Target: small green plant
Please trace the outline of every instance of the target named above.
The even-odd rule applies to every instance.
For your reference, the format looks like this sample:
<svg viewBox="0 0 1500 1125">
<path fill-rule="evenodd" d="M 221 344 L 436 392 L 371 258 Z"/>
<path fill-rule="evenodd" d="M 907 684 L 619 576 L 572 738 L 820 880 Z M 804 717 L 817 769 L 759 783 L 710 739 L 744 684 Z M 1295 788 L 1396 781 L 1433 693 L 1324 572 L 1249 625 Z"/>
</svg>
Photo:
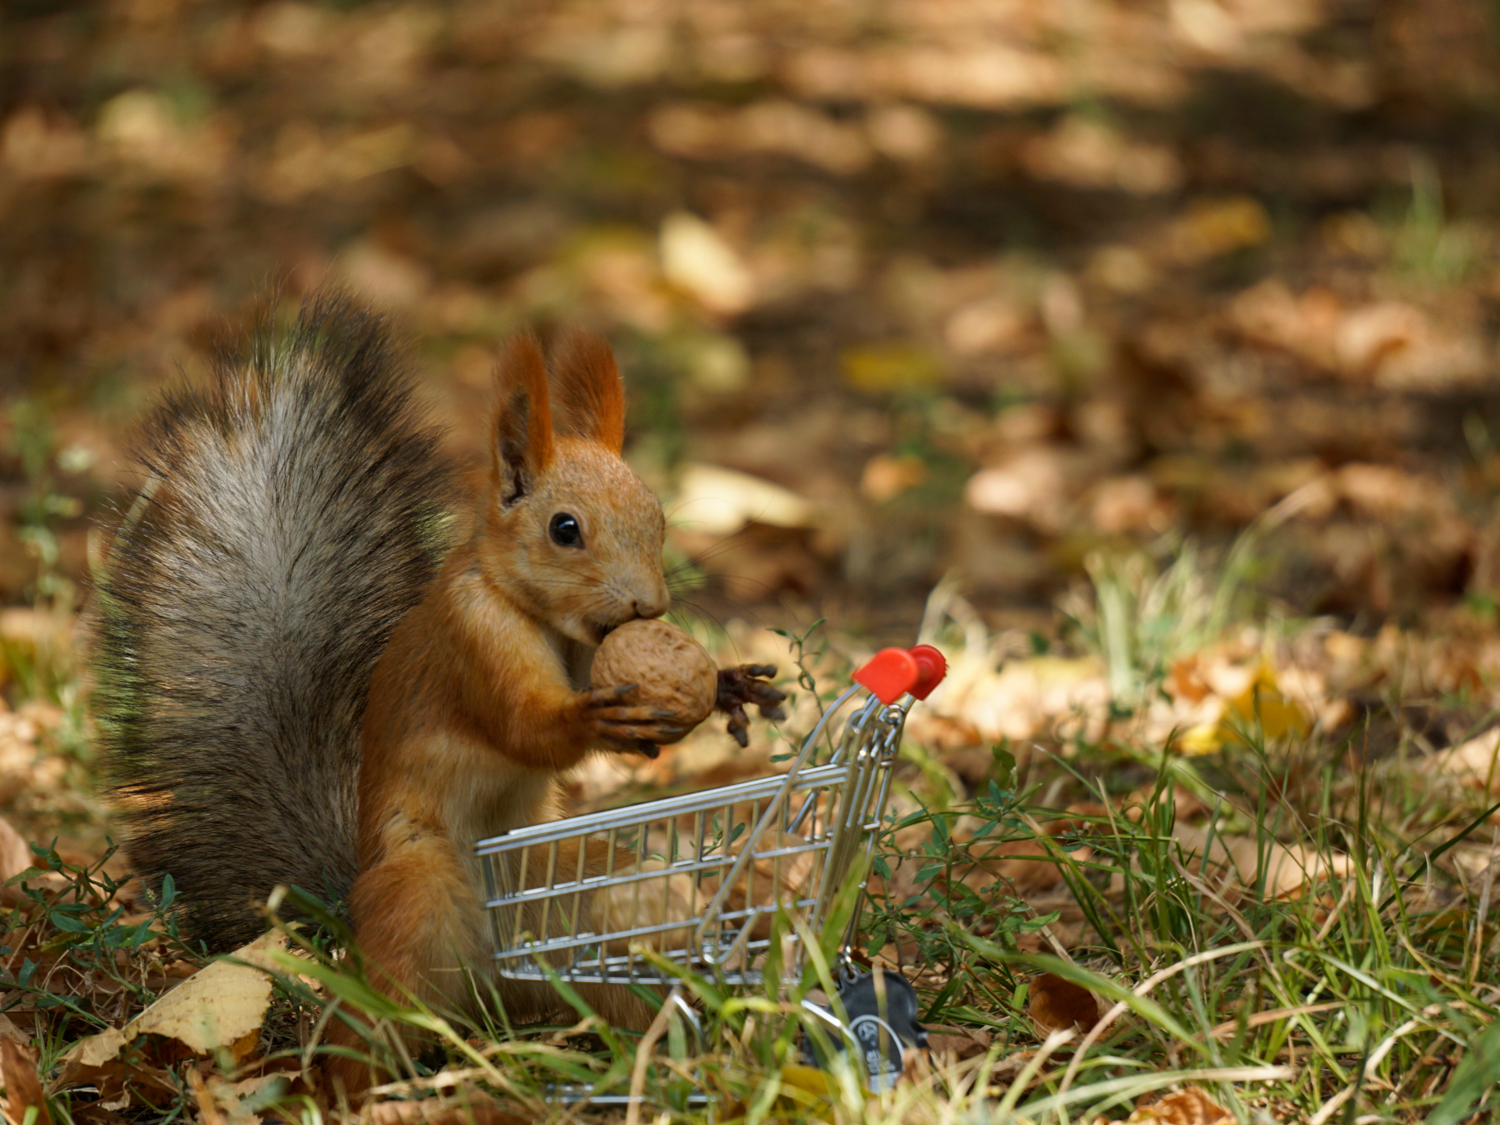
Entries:
<svg viewBox="0 0 1500 1125">
<path fill-rule="evenodd" d="M 1075 593 L 1061 605 L 1065 627 L 1086 649 L 1102 657 L 1114 706 L 1128 711 L 1142 704 L 1159 687 L 1175 658 L 1200 651 L 1220 639 L 1232 623 L 1246 619 L 1253 596 L 1252 582 L 1261 567 L 1256 552 L 1258 529 L 1253 527 L 1242 534 L 1218 563 L 1193 541 L 1162 542 L 1152 550 L 1122 554 L 1097 551 L 1086 560 L 1092 597 Z"/>
<path fill-rule="evenodd" d="M 79 601 L 76 585 L 60 570 L 61 548 L 58 532 L 60 521 L 78 516 L 83 508 L 78 499 L 61 491 L 54 467 L 77 472 L 88 466 L 88 455 L 81 449 L 58 450 L 49 414 L 38 401 L 22 398 L 8 407 L 9 447 L 20 463 L 28 485 L 16 515 L 16 537 L 37 567 L 30 589 L 34 609 L 51 624 L 24 641 L 10 636 L 0 637 L 0 654 L 22 699 L 41 699 L 62 704 L 69 713 L 72 742 L 81 748 L 81 723 L 71 649 L 62 640 Z"/>
<path fill-rule="evenodd" d="M 63 954 L 73 970 L 113 982 L 129 1002 L 143 1007 L 155 998 L 155 993 L 127 971 L 131 955 L 138 954 L 149 941 L 164 946 L 183 958 L 201 960 L 206 955 L 182 937 L 174 910 L 175 890 L 170 875 L 165 878 L 159 893 L 150 893 L 152 914 L 136 924 L 123 924 L 124 907 L 115 902 L 122 885 L 104 870 L 116 849 L 112 846 L 96 860 L 85 864 L 70 864 L 59 855 L 54 845 L 30 845 L 36 862 L 6 883 L 21 890 L 22 902 L 10 911 L 5 932 L 18 935 L 33 927 L 49 935 L 44 948 L 49 955 Z M 0 956 L 20 957 L 14 981 L 17 992 L 8 1006 L 24 1003 L 38 1010 L 63 1009 L 97 1027 L 108 1026 L 120 1016 L 118 1010 L 102 1015 L 86 1007 L 84 999 L 71 993 L 52 991 L 38 974 L 38 965 L 25 950 L 0 945 Z M 61 876 L 61 885 L 35 885 L 45 875 L 55 882 Z"/>
<path fill-rule="evenodd" d="M 1398 268 L 1418 280 L 1429 284 L 1450 285 L 1460 282 L 1472 272 L 1482 257 L 1485 244 L 1479 233 L 1467 225 L 1455 222 L 1447 215 L 1440 176 L 1430 159 L 1417 159 L 1412 162 L 1410 198 L 1404 213 L 1395 229 L 1393 239 L 1394 262 Z"/>
</svg>

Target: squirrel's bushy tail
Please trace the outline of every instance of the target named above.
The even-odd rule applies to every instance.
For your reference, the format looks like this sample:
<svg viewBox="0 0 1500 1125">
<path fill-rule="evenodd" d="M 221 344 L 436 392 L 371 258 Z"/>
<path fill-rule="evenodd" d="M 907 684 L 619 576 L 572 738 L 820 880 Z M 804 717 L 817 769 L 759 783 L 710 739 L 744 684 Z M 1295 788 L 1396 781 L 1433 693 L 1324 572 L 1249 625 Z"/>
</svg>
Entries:
<svg viewBox="0 0 1500 1125">
<path fill-rule="evenodd" d="M 93 625 L 94 712 L 128 852 L 149 885 L 171 873 L 192 935 L 219 951 L 251 939 L 265 928 L 255 905 L 283 882 L 325 897 L 344 895 L 356 874 L 356 800 L 361 722 L 372 668 L 396 624 L 424 596 L 445 548 L 446 471 L 436 438 L 413 411 L 407 375 L 381 319 L 337 294 L 312 300 L 289 330 L 262 328 L 239 354 L 221 357 L 209 388 L 170 396 L 147 424 L 139 456 L 148 479 L 118 528 L 99 579 Z"/>
</svg>

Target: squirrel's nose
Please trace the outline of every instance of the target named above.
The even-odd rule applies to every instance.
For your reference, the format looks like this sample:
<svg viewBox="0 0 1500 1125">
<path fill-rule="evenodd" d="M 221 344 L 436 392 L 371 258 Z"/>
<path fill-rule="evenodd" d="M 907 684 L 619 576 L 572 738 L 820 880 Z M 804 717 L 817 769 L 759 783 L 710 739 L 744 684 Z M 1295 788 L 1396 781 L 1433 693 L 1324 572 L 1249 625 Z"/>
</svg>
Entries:
<svg viewBox="0 0 1500 1125">
<path fill-rule="evenodd" d="M 638 617 L 643 618 L 656 618 L 662 616 L 669 607 L 669 598 L 664 596 L 647 600 L 637 600 L 633 603 L 633 607 Z"/>
</svg>

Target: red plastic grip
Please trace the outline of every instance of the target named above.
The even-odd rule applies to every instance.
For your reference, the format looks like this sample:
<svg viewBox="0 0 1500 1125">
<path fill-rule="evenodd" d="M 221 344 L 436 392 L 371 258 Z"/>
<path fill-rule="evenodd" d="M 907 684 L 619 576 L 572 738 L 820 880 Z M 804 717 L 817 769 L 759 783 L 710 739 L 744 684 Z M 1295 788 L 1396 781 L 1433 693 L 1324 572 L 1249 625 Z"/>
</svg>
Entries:
<svg viewBox="0 0 1500 1125">
<path fill-rule="evenodd" d="M 919 671 L 918 682 L 908 690 L 918 700 L 925 700 L 928 696 L 944 679 L 947 669 L 945 656 L 936 648 L 929 645 L 916 645 L 908 651 L 917 663 Z"/>
<path fill-rule="evenodd" d="M 946 672 L 946 660 L 936 648 L 926 645 L 919 645 L 910 649 L 888 648 L 877 652 L 874 657 L 854 673 L 853 679 L 868 689 L 885 704 L 892 704 L 904 694 L 909 693 L 919 700 L 925 699 L 942 680 Z"/>
<path fill-rule="evenodd" d="M 907 650 L 896 648 L 886 648 L 876 653 L 874 657 L 853 674 L 854 680 L 867 688 L 885 704 L 891 704 L 917 684 L 920 674 L 920 669 L 914 657 Z"/>
</svg>

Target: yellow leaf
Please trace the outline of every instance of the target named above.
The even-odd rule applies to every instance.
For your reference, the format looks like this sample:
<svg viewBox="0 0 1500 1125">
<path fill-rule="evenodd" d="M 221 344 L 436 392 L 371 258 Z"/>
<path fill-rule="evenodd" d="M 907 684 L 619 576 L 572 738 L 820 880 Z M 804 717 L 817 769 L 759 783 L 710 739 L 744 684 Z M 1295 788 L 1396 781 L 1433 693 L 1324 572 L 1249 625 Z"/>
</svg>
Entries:
<svg viewBox="0 0 1500 1125">
<path fill-rule="evenodd" d="M 909 345 L 891 345 L 856 349 L 846 352 L 843 357 L 843 370 L 846 383 L 858 390 L 881 393 L 930 387 L 939 381 L 940 371 L 937 359 L 928 351 Z"/>
<path fill-rule="evenodd" d="M 1180 753 L 1191 756 L 1196 756 L 1215 752 L 1222 748 L 1223 741 L 1220 735 L 1223 723 L 1215 721 L 1197 724 L 1179 736 L 1173 747 Z"/>
<path fill-rule="evenodd" d="M 98 1067 L 117 1055 L 126 1044 L 143 1033 L 172 1037 L 201 1055 L 221 1047 L 230 1048 L 238 1060 L 253 1049 L 262 1020 L 271 1000 L 272 981 L 264 970 L 271 967 L 265 953 L 282 941 L 273 931 L 235 952 L 232 957 L 250 964 L 237 964 L 227 960 L 215 961 L 168 992 L 122 1029 L 110 1029 L 80 1041 L 63 1056 L 63 1061 Z"/>
<path fill-rule="evenodd" d="M 63 1063 L 76 1063 L 82 1066 L 94 1068 L 102 1066 L 111 1059 L 115 1058 L 131 1037 L 120 1029 L 111 1028 L 97 1034 L 84 1038 L 74 1045 L 62 1058 Z"/>
<path fill-rule="evenodd" d="M 814 1067 L 795 1065 L 783 1066 L 780 1077 L 784 1086 L 791 1087 L 821 1097 L 830 1098 L 835 1096 L 836 1088 L 833 1078 L 828 1072 Z"/>
<path fill-rule="evenodd" d="M 1179 237 L 1192 257 L 1202 259 L 1261 244 L 1272 234 L 1272 222 L 1264 208 L 1256 199 L 1246 196 L 1237 196 L 1226 199 L 1196 204 L 1179 224 Z"/>
<path fill-rule="evenodd" d="M 1225 721 L 1221 723 L 1221 739 L 1227 740 L 1230 736 L 1243 738 L 1236 730 L 1251 734 L 1258 728 L 1262 731 L 1266 740 L 1271 741 L 1290 735 L 1305 736 L 1310 728 L 1310 720 L 1301 707 L 1281 691 L 1274 673 L 1268 663 L 1263 662 L 1251 682 L 1241 694 L 1229 702 Z"/>
</svg>

